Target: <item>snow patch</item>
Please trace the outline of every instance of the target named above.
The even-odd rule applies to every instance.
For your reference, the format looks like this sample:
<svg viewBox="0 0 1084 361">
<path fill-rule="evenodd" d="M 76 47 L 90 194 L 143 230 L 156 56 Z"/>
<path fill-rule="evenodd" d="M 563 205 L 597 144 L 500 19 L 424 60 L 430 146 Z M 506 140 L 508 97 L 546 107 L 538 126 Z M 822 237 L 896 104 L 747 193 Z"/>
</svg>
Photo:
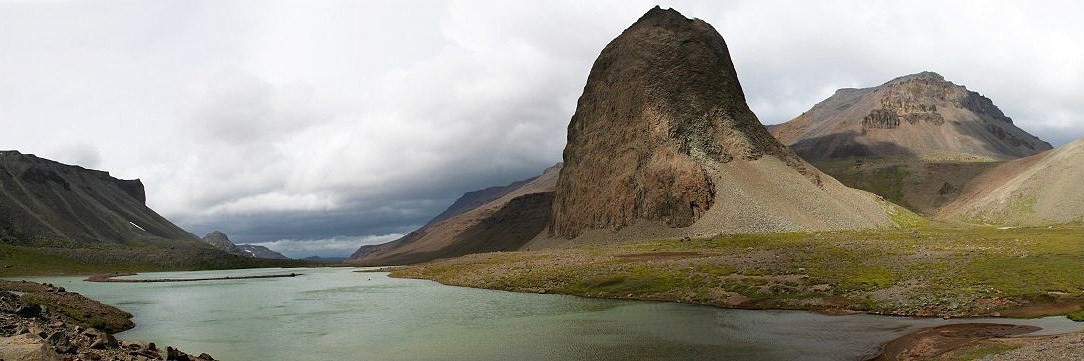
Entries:
<svg viewBox="0 0 1084 361">
<path fill-rule="evenodd" d="M 133 226 L 145 232 L 147 231 L 142 227 L 138 225 L 133 222 L 130 221 L 129 223 Z"/>
</svg>

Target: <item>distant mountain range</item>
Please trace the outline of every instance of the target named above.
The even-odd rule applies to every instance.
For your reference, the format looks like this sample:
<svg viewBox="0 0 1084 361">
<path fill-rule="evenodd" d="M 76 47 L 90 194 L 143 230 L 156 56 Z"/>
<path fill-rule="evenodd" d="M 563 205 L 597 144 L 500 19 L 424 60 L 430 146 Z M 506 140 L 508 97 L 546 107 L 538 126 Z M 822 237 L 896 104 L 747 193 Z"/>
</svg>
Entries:
<svg viewBox="0 0 1084 361">
<path fill-rule="evenodd" d="M 345 261 L 350 257 L 329 257 L 312 256 L 303 258 L 303 260 L 310 261 L 328 263 L 340 263 Z"/>
</svg>

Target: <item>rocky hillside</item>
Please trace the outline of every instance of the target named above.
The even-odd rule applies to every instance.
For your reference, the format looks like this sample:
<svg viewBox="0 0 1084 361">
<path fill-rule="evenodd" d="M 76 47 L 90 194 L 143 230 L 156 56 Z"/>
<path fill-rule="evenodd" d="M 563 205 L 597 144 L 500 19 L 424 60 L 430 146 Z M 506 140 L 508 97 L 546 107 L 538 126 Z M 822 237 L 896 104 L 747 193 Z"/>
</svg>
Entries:
<svg viewBox="0 0 1084 361">
<path fill-rule="evenodd" d="M 885 209 L 895 209 L 872 194 L 851 189 L 815 169 L 773 138 L 747 105 L 724 39 L 713 27 L 700 19 L 687 19 L 676 11 L 653 8 L 604 48 L 592 68 L 568 129 L 568 142 L 554 197 L 552 234 L 565 239 L 581 236 L 628 239 L 725 233 L 880 227 L 894 225 Z"/>
<path fill-rule="evenodd" d="M 281 254 L 263 246 L 253 245 L 236 245 L 230 240 L 226 234 L 218 231 L 214 231 L 202 237 L 202 241 L 218 249 L 228 253 L 247 257 L 271 259 L 289 259 Z"/>
<path fill-rule="evenodd" d="M 108 173 L 65 164 L 14 151 L 1 151 L 0 156 L 0 241 L 11 244 L 33 244 L 39 242 L 72 241 L 79 243 L 120 243 L 137 240 L 158 239 L 196 241 L 196 237 L 173 224 L 146 206 L 143 184 L 138 180 L 122 180 L 111 177 Z"/>
<path fill-rule="evenodd" d="M 375 265 L 406 264 L 422 262 L 434 259 L 484 252 L 517 250 L 540 234 L 549 223 L 553 196 L 553 188 L 562 165 L 558 164 L 544 171 L 542 175 L 503 187 L 495 187 L 480 191 L 466 193 L 443 213 L 423 227 L 397 240 L 381 245 L 363 246 L 348 259 L 348 263 Z"/>
<path fill-rule="evenodd" d="M 1074 222 L 1084 222 L 1084 137 L 1050 151 L 1006 163 L 977 177 L 968 184 L 959 198 L 943 208 L 939 216 L 946 219 L 974 223 L 1016 225 L 1044 225 Z"/>
<path fill-rule="evenodd" d="M 1049 144 L 1017 127 L 991 100 L 962 86 L 945 80 L 941 75 L 931 72 L 924 72 L 897 78 L 877 87 L 858 89 L 840 89 L 835 94 L 796 118 L 771 129 L 774 135 L 805 159 L 812 161 L 845 159 L 900 158 L 945 161 L 988 161 L 1009 160 L 1032 155 L 1052 148 Z"/>
<path fill-rule="evenodd" d="M 0 151 L 0 276 L 57 274 L 127 272 L 202 269 L 268 267 L 307 264 L 303 262 L 256 259 L 228 254 L 202 242 L 195 236 L 176 226 L 146 206 L 143 184 L 138 180 L 122 180 L 111 177 L 109 173 L 65 164 L 14 151 Z"/>
<path fill-rule="evenodd" d="M 793 120 L 771 128 L 772 134 L 808 161 L 848 186 L 870 191 L 915 211 L 929 215 L 935 214 L 940 207 L 954 200 L 969 180 L 1005 161 L 1038 153 L 1050 149 L 1050 145 L 1019 128 L 988 98 L 946 80 L 936 73 L 925 72 L 897 78 L 877 87 L 858 89 L 842 89 Z"/>
</svg>

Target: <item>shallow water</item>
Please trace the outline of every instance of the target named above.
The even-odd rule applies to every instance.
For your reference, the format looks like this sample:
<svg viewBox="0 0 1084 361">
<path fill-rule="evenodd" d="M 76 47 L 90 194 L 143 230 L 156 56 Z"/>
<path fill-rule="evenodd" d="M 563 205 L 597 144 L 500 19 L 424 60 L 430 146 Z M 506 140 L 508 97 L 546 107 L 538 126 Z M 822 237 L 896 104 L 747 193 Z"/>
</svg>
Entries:
<svg viewBox="0 0 1084 361">
<path fill-rule="evenodd" d="M 56 284 L 133 313 L 137 327 L 118 336 L 180 347 L 187 352 L 206 352 L 222 360 L 625 360 L 862 360 L 877 353 L 881 344 L 919 328 L 961 322 L 1007 322 L 1044 327 L 1043 334 L 1078 330 L 1083 327 L 1062 317 L 1028 320 L 982 319 L 960 320 L 922 319 L 865 315 L 832 316 L 796 311 L 727 310 L 710 307 L 667 303 L 589 299 L 569 296 L 514 293 L 445 286 L 430 281 L 387 278 L 386 273 L 358 273 L 348 268 L 276 269 L 150 273 L 134 278 L 191 278 L 290 273 L 303 274 L 299 277 L 169 283 L 94 283 L 82 281 L 82 277 L 38 278 L 32 280 Z"/>
</svg>

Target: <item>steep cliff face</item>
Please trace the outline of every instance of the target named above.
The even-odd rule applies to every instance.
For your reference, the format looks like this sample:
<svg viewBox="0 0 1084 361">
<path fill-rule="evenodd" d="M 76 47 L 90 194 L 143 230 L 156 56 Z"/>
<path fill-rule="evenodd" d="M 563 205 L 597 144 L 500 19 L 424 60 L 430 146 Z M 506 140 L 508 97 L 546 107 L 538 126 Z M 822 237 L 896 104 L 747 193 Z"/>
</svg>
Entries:
<svg viewBox="0 0 1084 361">
<path fill-rule="evenodd" d="M 899 158 L 934 160 L 999 161 L 1029 156 L 1052 148 L 1049 144 L 1020 129 L 987 97 L 945 80 L 941 75 L 931 72 L 924 72 L 897 78 L 877 87 L 860 89 L 841 89 L 832 96 L 796 118 L 771 129 L 774 135 L 804 158 L 811 161 L 841 159 Z"/>
<path fill-rule="evenodd" d="M 380 265 L 417 263 L 439 258 L 459 256 L 473 253 L 517 250 L 540 234 L 550 222 L 550 212 L 552 208 L 553 190 L 561 165 L 559 164 L 545 170 L 542 175 L 502 187 L 493 187 L 465 194 L 444 212 L 421 228 L 399 239 L 385 244 L 361 246 L 346 262 L 357 264 Z"/>
<path fill-rule="evenodd" d="M 121 180 L 111 177 L 108 173 L 64 164 L 13 151 L 2 151 L 0 155 L 0 238 L 9 243 L 28 244 L 40 241 L 67 241 L 101 243 L 117 243 L 135 240 L 160 239 L 195 241 L 196 237 L 176 226 L 147 207 L 142 183 L 138 180 Z"/>
<path fill-rule="evenodd" d="M 558 237 L 573 238 L 590 229 L 618 230 L 642 222 L 683 229 L 700 223 L 700 231 L 717 233 L 733 231 L 855 227 L 886 225 L 887 221 L 872 197 L 845 189 L 797 157 L 774 139 L 748 107 L 723 37 L 709 25 L 700 19 L 687 19 L 678 12 L 655 7 L 605 47 L 594 64 L 568 129 L 568 143 L 564 152 L 564 165 L 556 187 L 551 231 Z M 775 217 L 778 221 L 752 226 L 731 216 L 742 214 L 754 218 L 794 202 L 822 203 L 832 215 L 823 223 L 802 215 Z M 772 183 L 785 179 L 804 194 L 791 203 L 777 195 L 763 200 L 750 197 L 749 187 L 780 192 Z M 775 178 L 765 182 L 760 176 Z"/>
<path fill-rule="evenodd" d="M 1050 151 L 1005 163 L 977 177 L 967 185 L 960 197 L 943 208 L 939 215 L 943 219 L 974 223 L 1020 225 L 1045 225 L 1084 221 L 1084 137 Z"/>
</svg>

